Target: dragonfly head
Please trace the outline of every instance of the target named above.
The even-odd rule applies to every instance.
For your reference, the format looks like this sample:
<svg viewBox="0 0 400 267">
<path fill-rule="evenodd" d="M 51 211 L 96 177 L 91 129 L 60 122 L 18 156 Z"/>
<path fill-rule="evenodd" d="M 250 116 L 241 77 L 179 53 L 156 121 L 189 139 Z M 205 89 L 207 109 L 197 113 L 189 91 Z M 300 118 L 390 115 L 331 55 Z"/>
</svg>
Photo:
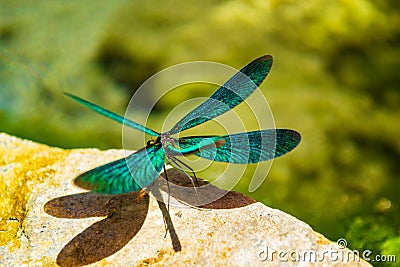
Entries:
<svg viewBox="0 0 400 267">
<path fill-rule="evenodd" d="M 147 147 L 149 147 L 157 143 L 160 143 L 161 142 L 161 138 L 160 136 L 155 140 L 151 139 L 147 141 L 146 146 Z"/>
</svg>

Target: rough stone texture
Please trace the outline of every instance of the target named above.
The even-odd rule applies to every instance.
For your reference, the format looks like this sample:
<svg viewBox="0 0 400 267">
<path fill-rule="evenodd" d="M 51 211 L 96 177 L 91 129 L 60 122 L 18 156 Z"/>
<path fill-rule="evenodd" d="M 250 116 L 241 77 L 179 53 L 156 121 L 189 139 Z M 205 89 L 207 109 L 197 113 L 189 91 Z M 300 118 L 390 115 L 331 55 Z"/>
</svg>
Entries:
<svg viewBox="0 0 400 267">
<path fill-rule="evenodd" d="M 172 201 L 168 212 L 166 205 L 143 191 L 124 195 L 101 195 L 85 192 L 72 184 L 71 180 L 81 172 L 123 156 L 123 151 L 111 150 L 103 152 L 94 149 L 76 150 L 64 150 L 52 148 L 6 135 L 0 134 L 0 186 L 1 191 L 0 252 L 0 266 L 53 266 L 57 263 L 62 266 L 80 266 L 90 264 L 94 266 L 139 266 L 143 265 L 204 266 L 268 266 L 272 265 L 291 266 L 295 263 L 305 266 L 335 265 L 340 266 L 346 262 L 349 250 L 339 248 L 337 244 L 330 241 L 312 230 L 310 226 L 283 212 L 266 206 L 238 193 L 231 192 L 214 202 L 199 208 L 173 204 L 180 202 Z M 172 200 L 176 198 L 190 205 L 195 205 L 194 194 L 180 194 L 171 189 Z M 181 185 L 188 183 L 187 178 L 171 168 L 168 172 L 170 180 Z M 370 266 L 364 261 L 353 261 L 351 255 L 349 266 Z M 306 259 L 294 262 L 295 253 L 299 254 L 308 253 Z M 160 190 L 153 193 L 166 198 L 165 183 Z M 317 259 L 309 262 L 310 253 L 316 253 Z M 218 188 L 210 188 L 210 193 L 221 192 Z M 165 224 L 169 231 L 165 237 Z"/>
</svg>

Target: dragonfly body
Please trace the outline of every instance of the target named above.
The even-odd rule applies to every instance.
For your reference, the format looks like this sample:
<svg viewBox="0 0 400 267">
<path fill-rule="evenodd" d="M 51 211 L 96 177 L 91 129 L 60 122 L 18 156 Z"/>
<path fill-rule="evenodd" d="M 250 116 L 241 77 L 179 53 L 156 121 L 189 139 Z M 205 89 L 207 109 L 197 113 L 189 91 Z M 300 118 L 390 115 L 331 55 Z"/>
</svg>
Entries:
<svg viewBox="0 0 400 267">
<path fill-rule="evenodd" d="M 272 159 L 286 154 L 298 145 L 301 139 L 300 134 L 294 130 L 284 129 L 271 129 L 220 136 L 190 136 L 176 139 L 173 135 L 194 127 L 210 120 L 230 110 L 242 102 L 258 87 L 268 74 L 272 65 L 272 56 L 266 55 L 251 62 L 225 83 L 204 102 L 190 112 L 173 126 L 171 130 L 163 133 L 159 133 L 155 131 L 71 94 L 65 93 L 74 100 L 107 117 L 130 127 L 141 131 L 155 138 L 148 141 L 145 147 L 126 157 L 98 167 L 79 175 L 74 181 L 78 186 L 98 193 L 119 194 L 137 191 L 151 184 L 158 176 L 164 167 L 166 159 L 183 171 L 183 167 L 191 168 L 177 158 L 180 156 L 192 154 L 210 160 L 238 164 L 249 164 Z"/>
</svg>

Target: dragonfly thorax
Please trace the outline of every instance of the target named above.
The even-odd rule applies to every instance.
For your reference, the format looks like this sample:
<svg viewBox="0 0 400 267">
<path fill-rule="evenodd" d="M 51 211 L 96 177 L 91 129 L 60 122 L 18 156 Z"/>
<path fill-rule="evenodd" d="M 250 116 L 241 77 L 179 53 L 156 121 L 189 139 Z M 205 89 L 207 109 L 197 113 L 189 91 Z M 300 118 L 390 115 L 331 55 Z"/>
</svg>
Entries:
<svg viewBox="0 0 400 267">
<path fill-rule="evenodd" d="M 163 146 L 164 147 L 171 146 L 176 147 L 177 140 L 174 138 L 172 138 L 170 132 L 166 132 L 166 133 L 161 134 L 160 139 L 161 137 L 161 142 Z"/>
</svg>

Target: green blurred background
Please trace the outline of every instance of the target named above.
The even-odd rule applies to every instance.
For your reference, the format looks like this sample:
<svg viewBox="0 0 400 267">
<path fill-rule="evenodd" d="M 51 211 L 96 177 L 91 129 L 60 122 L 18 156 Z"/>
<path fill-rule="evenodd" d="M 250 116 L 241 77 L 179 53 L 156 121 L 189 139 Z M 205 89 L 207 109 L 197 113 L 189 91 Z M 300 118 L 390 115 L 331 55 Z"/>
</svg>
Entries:
<svg viewBox="0 0 400 267">
<path fill-rule="evenodd" d="M 351 249 L 372 249 L 374 254 L 396 254 L 400 259 L 400 194 L 400 137 L 400 2 L 396 0 L 310 1 L 128 1 L 0 1 L 0 131 L 54 146 L 66 148 L 84 147 L 121 148 L 121 126 L 87 110 L 62 95 L 63 90 L 71 92 L 122 114 L 135 90 L 150 76 L 169 66 L 187 61 L 204 60 L 219 62 L 240 68 L 258 56 L 269 54 L 274 55 L 274 67 L 261 88 L 272 109 L 277 128 L 294 128 L 302 134 L 303 139 L 299 147 L 285 157 L 275 160 L 268 179 L 252 196 L 266 204 L 294 215 L 331 239 L 346 238 Z M 193 90 L 158 105 L 149 122 L 155 129 L 175 105 L 194 96 L 208 96 L 216 88 Z M 245 187 L 236 189 L 245 192 Z"/>
</svg>

